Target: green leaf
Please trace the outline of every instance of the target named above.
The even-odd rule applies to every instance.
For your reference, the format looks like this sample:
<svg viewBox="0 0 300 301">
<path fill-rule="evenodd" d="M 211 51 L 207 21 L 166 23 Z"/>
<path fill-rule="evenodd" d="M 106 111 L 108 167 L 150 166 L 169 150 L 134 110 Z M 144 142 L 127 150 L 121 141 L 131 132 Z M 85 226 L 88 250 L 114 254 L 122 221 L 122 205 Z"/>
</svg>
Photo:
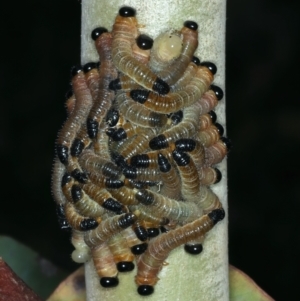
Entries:
<svg viewBox="0 0 300 301">
<path fill-rule="evenodd" d="M 274 299 L 272 298 L 261 289 L 251 278 L 241 271 L 233 266 L 230 266 L 229 272 L 230 286 L 230 301 L 274 301 Z"/>
<path fill-rule="evenodd" d="M 50 262 L 40 256 L 40 255 L 24 245 L 9 237 L 5 236 L 0 236 L 0 255 L 3 259 L 20 278 L 40 296 L 43 298 L 47 298 L 57 285 L 67 276 L 66 272 L 59 269 Z"/>
</svg>

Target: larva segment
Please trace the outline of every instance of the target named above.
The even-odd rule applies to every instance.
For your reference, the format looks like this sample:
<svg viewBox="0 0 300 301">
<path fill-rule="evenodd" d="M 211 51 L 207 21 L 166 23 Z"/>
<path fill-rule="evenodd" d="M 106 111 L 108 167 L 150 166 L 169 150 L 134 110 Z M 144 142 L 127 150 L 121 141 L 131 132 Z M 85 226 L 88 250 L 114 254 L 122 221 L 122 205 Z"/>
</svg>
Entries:
<svg viewBox="0 0 300 301">
<path fill-rule="evenodd" d="M 224 218 L 225 214 L 224 210 L 221 208 L 214 210 L 210 213 L 192 222 L 158 237 L 148 247 L 145 253 L 141 255 L 137 263 L 138 271 L 135 280 L 138 286 L 138 293 L 142 295 L 148 295 L 153 293 L 154 289 L 153 287 L 159 279 L 157 276 L 162 267 L 163 263 L 166 259 L 169 253 L 175 248 L 192 240 L 203 236 L 210 230 L 220 221 Z"/>
<path fill-rule="evenodd" d="M 182 109 L 195 103 L 208 89 L 213 80 L 213 74 L 205 67 L 199 66 L 197 72 L 190 82 L 184 89 L 162 96 L 149 91 L 141 90 L 132 90 L 129 95 L 134 100 L 142 104 L 149 109 L 158 113 L 163 113 L 168 114 Z"/>
<path fill-rule="evenodd" d="M 124 92 L 119 92 L 116 99 L 117 106 L 121 114 L 127 119 L 134 124 L 144 127 L 162 127 L 168 123 L 168 119 L 166 115 L 154 112 L 146 108 L 141 104 L 134 101 Z"/>
<path fill-rule="evenodd" d="M 100 278 L 100 284 L 104 287 L 108 288 L 117 286 L 119 282 L 118 278 L 117 277 L 118 273 L 114 259 L 112 254 L 106 242 L 103 242 L 103 243 L 91 249 L 91 253 L 95 268 L 97 273 Z"/>
<path fill-rule="evenodd" d="M 217 121 L 217 116 L 215 112 L 213 111 L 211 111 L 205 114 L 201 115 L 200 114 L 199 121 L 199 130 L 204 130 L 208 128 Z"/>
<path fill-rule="evenodd" d="M 152 209 L 157 217 L 162 217 L 167 218 L 170 220 L 174 220 L 180 223 L 193 221 L 194 220 L 202 215 L 202 210 L 194 203 L 186 202 L 182 202 L 174 200 L 148 190 L 139 190 L 136 194 L 136 198 L 138 201 L 146 206 L 152 207 Z"/>
<path fill-rule="evenodd" d="M 126 240 L 123 236 L 123 233 L 119 233 L 109 238 L 108 243 L 109 248 L 113 255 L 114 261 L 116 264 L 117 268 L 119 272 L 128 272 L 133 270 L 134 268 L 134 256 L 131 251 L 128 245 Z"/>
<path fill-rule="evenodd" d="M 114 92 L 108 88 L 111 81 L 117 77 L 117 72 L 112 61 L 111 53 L 112 41 L 112 37 L 110 33 L 104 32 L 95 41 L 95 45 L 98 52 L 100 58 L 101 64 L 99 71 L 99 77 L 102 79 L 99 83 L 99 87 L 98 96 L 93 105 L 90 111 L 88 116 L 86 125 L 88 134 L 91 139 L 96 139 L 99 129 L 99 127 L 104 117 L 106 116 L 107 112 L 111 106 L 114 98 Z"/>
<path fill-rule="evenodd" d="M 59 159 L 62 163 L 66 165 L 67 169 L 71 172 L 76 169 L 80 170 L 77 160 L 70 157 L 70 151 L 71 145 L 75 138 L 77 133 L 81 127 L 84 123 L 87 115 L 92 105 L 92 97 L 86 83 L 85 76 L 81 68 L 82 67 L 74 67 L 72 70 L 72 85 L 76 101 L 75 102 L 75 106 L 64 125 L 60 132 L 59 131 L 58 138 L 56 144 L 56 149 L 57 155 Z"/>
<path fill-rule="evenodd" d="M 201 185 L 210 185 L 215 184 L 220 182 L 222 178 L 222 175 L 219 169 L 210 167 L 205 167 L 207 168 L 200 168 L 198 169 L 199 179 Z"/>
<path fill-rule="evenodd" d="M 52 172 L 51 185 L 51 189 L 53 197 L 57 205 L 64 205 L 67 201 L 64 194 L 63 194 L 61 182 L 62 178 L 66 171 L 64 164 L 62 164 L 58 158 L 55 158 L 54 161 Z"/>
<path fill-rule="evenodd" d="M 85 235 L 84 239 L 86 244 L 91 248 L 97 247 L 99 245 L 103 243 L 111 237 L 111 236 L 116 234 L 120 232 L 131 225 L 135 222 L 137 218 L 134 214 L 130 213 L 126 213 L 121 215 L 117 215 L 102 221 L 97 228 L 85 233 Z"/>
<path fill-rule="evenodd" d="M 145 88 L 156 92 L 160 94 L 167 94 L 169 91 L 169 86 L 163 81 L 154 74 L 149 68 L 138 61 L 133 55 L 132 46 L 135 42 L 135 40 L 138 35 L 137 25 L 137 21 L 135 17 L 135 11 L 129 16 L 124 16 L 121 8 L 117 17 L 116 17 L 112 32 L 113 37 L 112 50 L 112 55 L 113 61 L 117 69 L 136 81 L 140 85 Z"/>
<path fill-rule="evenodd" d="M 219 141 L 205 150 L 205 166 L 209 166 L 214 165 L 221 162 L 227 154 L 231 147 L 231 143 L 229 139 L 225 137 L 221 137 Z"/>
<path fill-rule="evenodd" d="M 224 128 L 219 123 L 215 123 L 215 124 L 204 130 L 198 132 L 196 136 L 196 139 L 201 142 L 204 147 L 208 147 L 216 143 L 224 133 Z"/>
</svg>

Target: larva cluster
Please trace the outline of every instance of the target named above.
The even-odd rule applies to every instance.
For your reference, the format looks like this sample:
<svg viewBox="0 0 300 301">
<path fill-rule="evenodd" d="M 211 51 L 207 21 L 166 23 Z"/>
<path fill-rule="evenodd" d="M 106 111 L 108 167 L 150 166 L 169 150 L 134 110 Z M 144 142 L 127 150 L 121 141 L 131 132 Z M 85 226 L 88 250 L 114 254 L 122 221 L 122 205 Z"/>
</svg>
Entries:
<svg viewBox="0 0 300 301">
<path fill-rule="evenodd" d="M 104 28 L 95 28 L 91 34 L 99 55 L 100 63 L 92 63 L 72 68 L 72 94 L 67 101 L 68 117 L 58 135 L 52 181 L 53 195 L 58 207 L 57 212 L 61 229 L 72 229 L 72 240 L 75 250 L 72 254 L 73 260 L 80 263 L 92 259 L 103 287 L 113 287 L 118 285 L 118 272 L 131 272 L 137 264 L 136 284 L 140 295 L 152 295 L 160 271 L 169 253 L 184 243 L 186 252 L 199 255 L 206 234 L 214 225 L 223 219 L 225 214 L 218 197 L 208 186 L 221 181 L 221 172 L 213 166 L 223 160 L 231 145 L 227 138 L 222 137 L 224 130 L 216 121 L 216 114 L 212 111 L 223 97 L 222 89 L 212 84 L 217 68 L 213 63 L 201 61 L 193 55 L 198 45 L 198 24 L 193 21 L 186 21 L 181 30 L 173 30 L 163 33 L 153 40 L 144 34 L 139 34 L 135 10 L 130 7 L 122 7 L 119 11 L 111 33 Z"/>
</svg>

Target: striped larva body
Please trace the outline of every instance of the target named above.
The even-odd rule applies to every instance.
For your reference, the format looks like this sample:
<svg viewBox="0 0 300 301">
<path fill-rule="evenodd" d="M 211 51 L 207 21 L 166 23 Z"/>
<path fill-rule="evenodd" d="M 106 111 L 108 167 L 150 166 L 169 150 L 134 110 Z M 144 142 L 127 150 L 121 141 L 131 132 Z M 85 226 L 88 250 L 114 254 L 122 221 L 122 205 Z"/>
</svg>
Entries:
<svg viewBox="0 0 300 301">
<path fill-rule="evenodd" d="M 204 130 L 208 128 L 217 121 L 217 116 L 215 112 L 214 111 L 210 111 L 207 113 L 199 116 L 199 130 Z"/>
<path fill-rule="evenodd" d="M 146 206 L 152 206 L 154 209 L 157 216 L 168 218 L 170 220 L 175 220 L 180 223 L 193 221 L 194 220 L 202 215 L 202 210 L 193 203 L 187 202 L 182 202 L 174 200 L 148 190 L 139 190 L 136 194 L 136 198 L 138 201 Z"/>
<path fill-rule="evenodd" d="M 216 143 L 224 133 L 224 129 L 219 123 L 215 123 L 215 124 L 204 130 L 198 132 L 196 136 L 196 139 L 201 142 L 204 147 L 208 147 Z"/>
<path fill-rule="evenodd" d="M 86 150 L 79 158 L 79 162 L 84 169 L 91 172 L 95 170 L 95 171 L 100 172 L 103 176 L 108 177 L 114 179 L 120 178 L 122 176 L 122 172 L 121 168 L 120 168 L 110 161 L 106 159 L 103 159 L 100 155 L 96 155 L 95 153 L 89 150 Z"/>
<path fill-rule="evenodd" d="M 198 169 L 199 179 L 201 185 L 210 185 L 215 184 L 221 181 L 222 177 L 222 175 L 219 169 L 210 167 L 205 167 L 207 168 L 200 168 Z"/>
<path fill-rule="evenodd" d="M 118 273 L 115 262 L 114 261 L 113 255 L 110 250 L 106 242 L 103 242 L 103 243 L 91 249 L 91 253 L 95 268 L 97 273 L 100 278 L 100 284 L 104 287 L 108 288 L 117 286 L 119 283 L 119 281 L 117 277 Z"/>
<path fill-rule="evenodd" d="M 145 295 L 153 294 L 154 289 L 153 287 L 157 282 L 159 280 L 157 276 L 162 267 L 163 263 L 167 257 L 170 251 L 179 246 L 186 243 L 191 240 L 201 237 L 207 233 L 217 223 L 224 218 L 225 213 L 223 209 L 216 209 L 210 213 L 201 217 L 193 222 L 169 232 L 156 238 L 155 243 L 150 244 L 144 254 L 142 254 L 138 261 L 138 271 L 135 280 L 138 286 L 138 293 Z"/>
<path fill-rule="evenodd" d="M 62 178 L 66 171 L 64 164 L 62 164 L 58 158 L 55 158 L 53 166 L 51 184 L 51 189 L 53 197 L 57 205 L 64 205 L 67 201 L 65 196 L 62 190 Z"/>
<path fill-rule="evenodd" d="M 181 180 L 178 176 L 178 174 L 175 168 L 170 163 L 166 156 L 165 157 L 162 153 L 158 153 L 158 161 L 159 169 L 161 173 L 161 179 L 163 184 L 160 193 L 165 196 L 171 198 L 175 199 L 179 199 L 179 198 L 181 194 Z"/>
<path fill-rule="evenodd" d="M 116 264 L 117 268 L 119 272 L 125 272 L 132 271 L 134 268 L 134 256 L 131 251 L 130 248 L 127 243 L 126 239 L 123 237 L 123 233 L 119 233 L 109 238 L 108 243 L 109 248 L 113 255 L 114 261 Z"/>
<path fill-rule="evenodd" d="M 56 144 L 56 149 L 57 155 L 61 162 L 66 165 L 67 169 L 71 171 L 79 168 L 76 160 L 75 161 L 69 156 L 70 150 L 71 145 L 75 138 L 77 133 L 85 121 L 85 119 L 92 105 L 92 96 L 87 86 L 84 73 L 80 67 L 73 67 L 72 72 L 72 85 L 74 93 L 76 99 L 74 108 L 68 118 L 60 132 L 59 131 L 58 138 Z"/>
<path fill-rule="evenodd" d="M 117 72 L 112 62 L 111 53 L 112 42 L 112 38 L 110 33 L 105 32 L 95 39 L 96 48 L 98 52 L 100 57 L 101 65 L 99 71 L 99 76 L 101 79 L 97 98 L 94 102 L 94 104 L 89 113 L 86 124 L 89 137 L 92 139 L 96 138 L 98 133 L 99 127 L 102 121 L 106 115 L 112 103 L 114 96 L 114 92 L 109 89 L 109 83 L 117 77 Z"/>
<path fill-rule="evenodd" d="M 120 112 L 124 117 L 134 124 L 144 127 L 162 127 L 168 123 L 168 119 L 166 115 L 154 112 L 148 109 L 141 104 L 134 101 L 124 92 L 120 93 L 116 96 L 117 101 L 117 105 Z"/>
<path fill-rule="evenodd" d="M 116 18 L 113 28 L 112 35 L 113 35 L 112 54 L 113 61 L 118 70 L 122 72 L 134 80 L 143 87 L 154 91 L 160 94 L 167 94 L 169 91 L 169 86 L 154 74 L 149 68 L 138 61 L 133 55 L 132 47 L 138 34 L 137 25 L 137 21 L 135 17 L 135 10 L 128 7 L 124 7 L 119 10 L 119 14 Z"/>
<path fill-rule="evenodd" d="M 199 108 L 195 103 L 183 110 L 183 117 L 182 121 L 178 124 L 166 130 L 158 136 L 150 140 L 149 145 L 151 149 L 156 150 L 169 147 L 169 145 L 179 139 L 191 137 L 195 135 L 198 127 Z"/>
<path fill-rule="evenodd" d="M 214 165 L 221 162 L 223 159 L 227 154 L 231 147 L 231 143 L 229 139 L 225 137 L 221 137 L 219 141 L 205 150 L 205 166 L 209 166 Z"/>
<path fill-rule="evenodd" d="M 142 104 L 149 109 L 158 113 L 163 113 L 167 114 L 170 113 L 175 112 L 183 108 L 191 105 L 197 101 L 208 89 L 213 80 L 213 75 L 209 69 L 205 67 L 199 66 L 197 72 L 188 85 L 183 89 L 177 92 L 170 93 L 166 95 L 162 96 L 149 91 L 141 90 L 132 90 L 129 95 L 134 100 Z"/>
<path fill-rule="evenodd" d="M 135 197 L 135 193 L 134 190 L 129 188 L 125 186 L 124 186 L 117 189 L 111 189 L 110 192 L 113 197 L 118 200 L 124 205 L 126 206 L 129 205 L 138 205 L 138 202 Z"/>
<path fill-rule="evenodd" d="M 175 149 L 172 153 L 173 158 L 177 165 L 181 180 L 181 194 L 185 201 L 193 201 L 194 198 L 197 198 L 197 195 L 199 191 L 200 185 L 199 177 L 197 168 L 194 162 L 187 153 L 181 152 Z"/>
<path fill-rule="evenodd" d="M 89 247 L 93 248 L 103 243 L 109 238 L 113 235 L 114 235 L 120 232 L 131 225 L 136 221 L 137 217 L 133 214 L 129 213 L 126 213 L 121 215 L 117 215 L 102 221 L 97 228 L 85 233 L 85 237 L 84 238 L 85 242 Z"/>
</svg>

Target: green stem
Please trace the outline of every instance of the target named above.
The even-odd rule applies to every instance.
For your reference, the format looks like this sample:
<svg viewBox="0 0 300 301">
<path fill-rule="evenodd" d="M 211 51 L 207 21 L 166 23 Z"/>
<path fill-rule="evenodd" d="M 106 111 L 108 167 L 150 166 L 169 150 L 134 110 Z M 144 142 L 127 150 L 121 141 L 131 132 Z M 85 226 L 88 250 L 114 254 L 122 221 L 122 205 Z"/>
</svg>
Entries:
<svg viewBox="0 0 300 301">
<path fill-rule="evenodd" d="M 141 26 L 140 31 L 154 37 L 164 30 L 170 28 L 180 29 L 185 20 L 195 20 L 199 25 L 199 45 L 196 54 L 202 61 L 211 61 L 217 64 L 218 71 L 214 82 L 225 90 L 225 18 L 226 0 L 191 0 L 187 1 L 179 0 L 151 0 L 147 1 L 137 0 L 129 0 L 125 2 L 118 0 L 82 0 L 82 46 L 81 55 L 83 64 L 92 61 L 96 61 L 98 57 L 90 34 L 95 27 L 103 26 L 111 30 L 114 20 L 119 8 L 124 5 L 134 7 L 137 11 L 137 18 Z M 154 294 L 145 298 L 138 295 L 134 281 L 135 271 L 119 275 L 120 285 L 116 288 L 104 289 L 100 286 L 98 277 L 91 262 L 86 264 L 87 301 L 129 300 L 133 301 L 144 300 L 170 300 L 225 301 L 229 300 L 228 283 L 228 251 L 227 218 L 221 222 L 208 234 L 204 243 L 204 250 L 201 255 L 195 256 L 186 254 L 182 248 L 178 248 L 171 253 L 167 260 L 168 263 L 159 274 L 160 280 L 156 286 Z M 227 187 L 226 160 L 217 167 L 222 171 L 223 179 L 219 184 L 214 185 L 213 189 L 219 197 L 227 213 Z M 223 99 L 219 104 L 216 110 L 218 120 L 225 128 L 225 100 Z"/>
</svg>

